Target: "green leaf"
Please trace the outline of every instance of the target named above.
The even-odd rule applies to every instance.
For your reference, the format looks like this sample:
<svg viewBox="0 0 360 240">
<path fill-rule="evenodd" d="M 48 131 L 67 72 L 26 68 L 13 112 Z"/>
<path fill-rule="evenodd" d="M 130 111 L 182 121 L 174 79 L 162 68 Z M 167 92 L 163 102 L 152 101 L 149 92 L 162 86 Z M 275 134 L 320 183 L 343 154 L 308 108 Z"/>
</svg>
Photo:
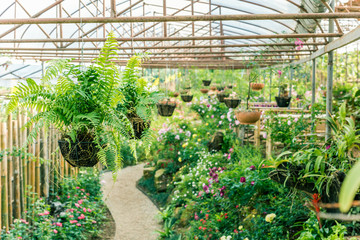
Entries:
<svg viewBox="0 0 360 240">
<path fill-rule="evenodd" d="M 360 169 L 360 162 L 359 160 L 348 173 L 343 183 L 340 191 L 339 200 L 340 210 L 343 212 L 348 212 L 351 207 L 353 201 L 358 190 L 360 186 L 360 173 L 359 175 Z"/>
</svg>

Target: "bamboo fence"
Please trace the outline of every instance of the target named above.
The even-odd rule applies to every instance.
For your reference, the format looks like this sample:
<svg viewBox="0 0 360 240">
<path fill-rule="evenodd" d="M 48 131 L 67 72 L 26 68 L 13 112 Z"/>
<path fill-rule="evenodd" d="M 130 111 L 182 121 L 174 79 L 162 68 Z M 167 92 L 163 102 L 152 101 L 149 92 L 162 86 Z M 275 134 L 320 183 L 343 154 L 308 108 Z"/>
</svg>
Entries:
<svg viewBox="0 0 360 240">
<path fill-rule="evenodd" d="M 21 218 L 21 214 L 29 207 L 34 196 L 48 198 L 51 192 L 58 190 L 58 182 L 65 177 L 70 177 L 75 176 L 78 172 L 78 168 L 73 168 L 64 160 L 59 151 L 57 142 L 61 135 L 54 128 L 46 129 L 41 129 L 35 142 L 26 145 L 27 137 L 31 129 L 22 129 L 22 126 L 28 121 L 31 112 L 21 111 L 19 113 L 7 116 L 2 115 L 4 120 L 0 122 L 0 146 L 1 154 L 0 171 L 1 175 L 0 188 L 0 197 L 1 201 L 0 208 L 0 226 L 8 230 L 11 223 L 16 219 Z M 22 149 L 22 154 L 19 154 L 19 149 Z"/>
</svg>

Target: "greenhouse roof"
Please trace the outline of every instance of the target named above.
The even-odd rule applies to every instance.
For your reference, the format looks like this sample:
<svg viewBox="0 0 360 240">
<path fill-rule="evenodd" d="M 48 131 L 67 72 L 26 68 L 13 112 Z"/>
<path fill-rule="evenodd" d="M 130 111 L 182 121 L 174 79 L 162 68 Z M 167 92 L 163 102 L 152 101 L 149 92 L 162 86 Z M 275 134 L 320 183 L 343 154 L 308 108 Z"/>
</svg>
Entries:
<svg viewBox="0 0 360 240">
<path fill-rule="evenodd" d="M 74 58 L 74 61 L 87 62 L 96 57 L 108 34 L 113 31 L 119 42 L 119 64 L 124 65 L 129 57 L 135 53 L 150 52 L 150 58 L 143 66 L 156 68 L 171 67 L 244 68 L 248 62 L 255 60 L 262 66 L 290 63 L 315 53 L 330 41 L 330 37 L 336 39 L 358 27 L 359 13 L 332 12 L 330 0 L 275 0 L 269 1 L 255 0 L 110 0 L 3 0 L 0 9 L 0 52 L 3 56 L 18 59 L 22 61 L 45 61 L 56 58 Z M 334 32 L 329 27 L 329 18 L 335 19 Z M 3 75 L 8 77 L 14 75 L 9 67 Z M 36 69 L 28 70 L 23 77 L 33 72 L 42 73 Z M 348 1 L 340 1 L 339 5 L 343 6 Z M 301 47 L 295 45 L 296 40 L 301 43 Z"/>
</svg>

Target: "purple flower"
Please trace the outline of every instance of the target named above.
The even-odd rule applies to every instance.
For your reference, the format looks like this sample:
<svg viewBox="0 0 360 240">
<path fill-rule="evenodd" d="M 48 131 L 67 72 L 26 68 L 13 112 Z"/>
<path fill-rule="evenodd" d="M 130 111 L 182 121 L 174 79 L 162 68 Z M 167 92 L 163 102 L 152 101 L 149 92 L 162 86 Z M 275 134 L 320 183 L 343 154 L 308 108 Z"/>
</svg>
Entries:
<svg viewBox="0 0 360 240">
<path fill-rule="evenodd" d="M 205 184 L 203 184 L 203 189 L 205 193 L 209 193 L 209 186 L 208 186 Z"/>
<path fill-rule="evenodd" d="M 241 183 L 245 183 L 246 182 L 246 178 L 245 177 L 241 177 L 240 180 Z"/>
<path fill-rule="evenodd" d="M 331 146 L 332 145 L 327 145 L 326 148 L 326 150 L 329 150 Z"/>
<path fill-rule="evenodd" d="M 214 117 L 214 115 L 211 115 L 212 120 Z"/>
<path fill-rule="evenodd" d="M 225 194 L 225 191 L 226 187 L 224 186 L 219 189 L 220 191 L 220 195 L 222 198 Z"/>
<path fill-rule="evenodd" d="M 251 182 L 252 187 L 255 183 L 254 181 L 251 181 Z"/>
<path fill-rule="evenodd" d="M 207 104 L 208 109 L 210 106 L 210 104 Z"/>
<path fill-rule="evenodd" d="M 253 165 L 249 167 L 251 171 L 252 170 L 255 170 L 257 168 Z"/>
</svg>

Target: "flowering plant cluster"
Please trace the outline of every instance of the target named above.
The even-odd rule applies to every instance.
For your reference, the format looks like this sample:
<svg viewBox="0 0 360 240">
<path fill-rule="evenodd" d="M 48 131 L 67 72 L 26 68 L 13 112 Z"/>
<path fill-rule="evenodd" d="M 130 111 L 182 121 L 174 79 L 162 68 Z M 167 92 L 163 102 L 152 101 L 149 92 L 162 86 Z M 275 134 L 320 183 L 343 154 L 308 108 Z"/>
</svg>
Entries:
<svg viewBox="0 0 360 240">
<path fill-rule="evenodd" d="M 1 232 L 1 239 L 39 239 L 43 240 L 72 239 L 87 239 L 91 236 L 97 235 L 100 231 L 100 223 L 105 219 L 104 204 L 101 199 L 102 198 L 98 174 L 84 172 L 86 173 L 80 173 L 77 179 L 72 178 L 66 179 L 61 183 L 61 187 L 59 192 L 54 194 L 53 204 L 47 204 L 44 199 L 40 198 L 33 199 L 34 202 L 23 215 L 22 219 L 16 219 L 10 230 Z M 49 206 L 61 206 L 58 208 L 53 208 Z"/>
</svg>

